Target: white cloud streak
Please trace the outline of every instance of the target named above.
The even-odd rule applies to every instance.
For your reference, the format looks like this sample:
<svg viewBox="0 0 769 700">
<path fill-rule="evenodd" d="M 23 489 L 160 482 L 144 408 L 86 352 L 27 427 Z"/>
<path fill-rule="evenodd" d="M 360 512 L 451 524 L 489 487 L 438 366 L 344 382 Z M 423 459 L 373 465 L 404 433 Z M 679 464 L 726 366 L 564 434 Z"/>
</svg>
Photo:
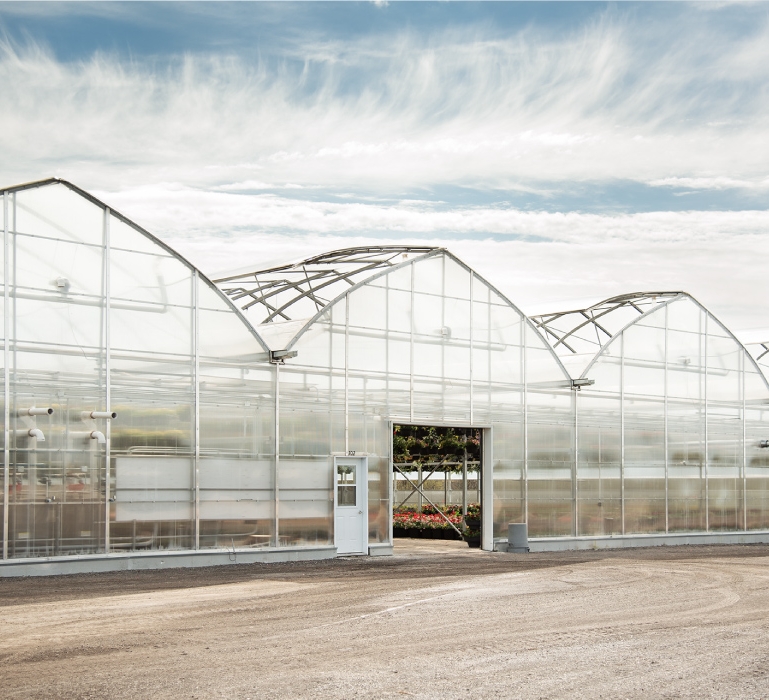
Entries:
<svg viewBox="0 0 769 700">
<path fill-rule="evenodd" d="M 233 56 L 186 56 L 166 63 L 148 60 L 122 63 L 113 56 L 97 55 L 84 62 L 62 64 L 38 46 L 16 47 L 6 40 L 0 46 L 0 75 L 5 97 L 0 113 L 0 128 L 16 137 L 2 148 L 5 175 L 29 177 L 43 169 L 73 172 L 90 187 L 95 179 L 116 189 L 158 179 L 210 186 L 254 178 L 269 183 L 398 190 L 446 183 L 500 189 L 540 182 L 586 182 L 625 179 L 647 182 L 673 177 L 751 181 L 766 176 L 765 147 L 769 140 L 769 93 L 762 87 L 769 76 L 769 25 L 765 20 L 738 43 L 722 36 L 716 23 L 694 25 L 687 32 L 671 26 L 663 37 L 609 17 L 557 38 L 528 28 L 503 38 L 477 27 L 425 37 L 405 31 L 395 36 L 374 36 L 358 42 L 302 45 L 276 62 L 249 62 Z"/>
<path fill-rule="evenodd" d="M 706 192 L 737 190 L 759 199 L 766 190 L 769 140 L 769 22 L 765 12 L 737 38 L 722 30 L 717 10 L 689 15 L 683 24 L 636 26 L 630 13 L 612 12 L 564 35 L 530 27 L 505 34 L 485 25 L 425 34 L 406 31 L 342 43 L 297 43 L 281 56 L 252 61 L 228 54 L 125 61 L 105 53 L 65 64 L 41 46 L 0 40 L 0 133 L 0 174 L 7 185 L 56 174 L 92 191 L 186 253 L 206 271 L 284 257 L 297 258 L 326 249 L 394 239 L 447 245 L 522 305 L 647 289 L 687 289 L 734 327 L 768 325 L 769 287 L 761 261 L 767 258 L 769 213 L 759 210 L 590 214 L 578 211 L 522 211 L 509 205 L 470 206 L 429 200 L 439 186 L 457 186 L 480 192 L 527 192 L 555 202 L 565 189 L 630 181 L 645 187 Z"/>
<path fill-rule="evenodd" d="M 590 214 L 575 212 L 555 213 L 495 207 L 442 207 L 430 202 L 407 200 L 390 205 L 374 203 L 347 203 L 288 198 L 274 194 L 245 195 L 159 184 L 132 189 L 122 193 L 94 192 L 128 215 L 156 230 L 175 235 L 226 237 L 238 232 L 288 234 L 367 235 L 379 237 L 404 233 L 416 236 L 477 238 L 502 236 L 577 244 L 640 240 L 650 245 L 661 242 L 716 243 L 731 239 L 736 242 L 746 237 L 759 236 L 769 231 L 769 210 L 660 212 L 608 215 Z"/>
</svg>

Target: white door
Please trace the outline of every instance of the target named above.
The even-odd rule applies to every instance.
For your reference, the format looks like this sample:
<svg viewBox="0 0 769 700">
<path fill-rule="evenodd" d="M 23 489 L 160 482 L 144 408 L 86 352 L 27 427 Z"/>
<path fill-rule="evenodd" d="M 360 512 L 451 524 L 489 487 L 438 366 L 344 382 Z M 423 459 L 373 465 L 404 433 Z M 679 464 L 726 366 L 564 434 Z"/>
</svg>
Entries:
<svg viewBox="0 0 769 700">
<path fill-rule="evenodd" d="M 338 554 L 368 554 L 368 546 L 367 464 L 367 457 L 334 457 L 335 470 L 335 543 Z"/>
</svg>

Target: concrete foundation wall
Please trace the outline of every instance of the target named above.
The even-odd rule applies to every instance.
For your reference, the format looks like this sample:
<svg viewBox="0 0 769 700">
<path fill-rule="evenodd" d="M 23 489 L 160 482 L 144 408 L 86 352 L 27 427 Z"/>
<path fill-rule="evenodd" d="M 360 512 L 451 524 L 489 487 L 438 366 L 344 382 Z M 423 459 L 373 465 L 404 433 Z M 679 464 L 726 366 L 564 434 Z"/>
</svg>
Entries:
<svg viewBox="0 0 769 700">
<path fill-rule="evenodd" d="M 40 558 L 0 562 L 0 577 L 63 575 L 69 574 L 173 568 L 185 568 L 254 563 L 273 563 L 295 561 L 327 559 L 336 557 L 336 547 L 331 546 L 323 547 L 303 547 L 256 550 L 220 550 L 192 552 L 188 551 L 139 552 L 124 554 L 69 556 L 65 558 Z"/>
<path fill-rule="evenodd" d="M 639 547 L 690 545 L 743 544 L 769 543 L 769 531 L 754 531 L 752 532 L 710 532 L 672 533 L 656 535 L 621 535 L 604 537 L 598 536 L 588 537 L 532 538 L 527 542 L 531 552 L 539 552 Z M 494 546 L 494 551 L 507 552 L 508 540 L 496 540 Z"/>
</svg>

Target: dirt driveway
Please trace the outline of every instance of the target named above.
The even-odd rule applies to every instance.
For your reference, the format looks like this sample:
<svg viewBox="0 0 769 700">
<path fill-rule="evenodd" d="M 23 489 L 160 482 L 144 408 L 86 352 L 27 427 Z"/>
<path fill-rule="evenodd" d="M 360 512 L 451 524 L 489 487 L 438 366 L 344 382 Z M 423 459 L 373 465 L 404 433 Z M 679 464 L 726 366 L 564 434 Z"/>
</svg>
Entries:
<svg viewBox="0 0 769 700">
<path fill-rule="evenodd" d="M 345 558 L 328 562 L 220 567 L 206 569 L 106 574 L 0 581 L 0 696 L 7 698 L 402 698 L 721 697 L 769 698 L 769 546 L 711 546 L 516 555 L 480 553 L 455 542 L 400 541 L 395 558 Z"/>
</svg>

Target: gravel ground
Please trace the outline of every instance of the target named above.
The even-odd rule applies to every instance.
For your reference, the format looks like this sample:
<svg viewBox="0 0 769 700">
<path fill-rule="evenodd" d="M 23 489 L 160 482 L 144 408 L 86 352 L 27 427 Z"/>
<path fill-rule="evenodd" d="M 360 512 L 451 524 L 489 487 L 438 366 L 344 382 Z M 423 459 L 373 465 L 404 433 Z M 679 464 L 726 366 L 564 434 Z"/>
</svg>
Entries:
<svg viewBox="0 0 769 700">
<path fill-rule="evenodd" d="M 0 579 L 0 695 L 4 698 L 350 698 L 551 698 L 716 697 L 769 698 L 769 545 L 710 546 L 510 555 L 471 551 L 461 542 L 398 541 L 395 557 L 338 559 L 334 561 L 85 575 L 31 579 Z"/>
</svg>

